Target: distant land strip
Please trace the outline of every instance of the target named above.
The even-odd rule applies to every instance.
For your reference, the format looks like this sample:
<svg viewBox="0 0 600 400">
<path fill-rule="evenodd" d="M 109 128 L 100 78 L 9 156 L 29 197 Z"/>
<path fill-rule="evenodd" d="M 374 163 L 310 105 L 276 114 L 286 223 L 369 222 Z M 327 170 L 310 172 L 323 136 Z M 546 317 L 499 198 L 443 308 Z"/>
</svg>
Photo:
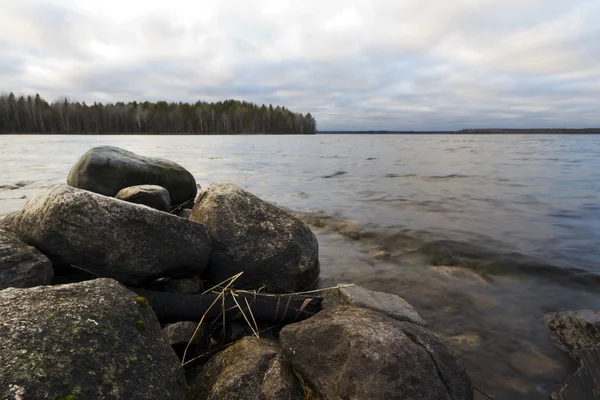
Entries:
<svg viewBox="0 0 600 400">
<path fill-rule="evenodd" d="M 318 131 L 317 134 L 600 134 L 600 128 L 582 128 L 578 129 L 564 128 L 535 128 L 513 129 L 492 128 L 488 129 L 482 128 L 480 129 L 465 129 L 453 131 L 400 131 L 378 130 L 352 131 Z"/>
</svg>

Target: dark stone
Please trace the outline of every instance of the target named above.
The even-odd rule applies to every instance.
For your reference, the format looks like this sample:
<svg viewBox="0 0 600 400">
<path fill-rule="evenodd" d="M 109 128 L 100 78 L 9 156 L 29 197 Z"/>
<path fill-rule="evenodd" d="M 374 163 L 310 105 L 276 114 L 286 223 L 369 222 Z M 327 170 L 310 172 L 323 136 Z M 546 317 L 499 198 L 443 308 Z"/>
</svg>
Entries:
<svg viewBox="0 0 600 400">
<path fill-rule="evenodd" d="M 294 369 L 316 392 L 322 400 L 352 399 L 389 400 L 396 399 L 451 400 L 473 400 L 472 386 L 463 366 L 447 347 L 439 336 L 419 326 L 406 322 L 401 322 L 371 310 L 353 307 L 337 307 L 324 310 L 310 319 L 284 327 L 280 333 L 280 342 L 286 358 L 290 360 Z"/>
<path fill-rule="evenodd" d="M 173 348 L 180 359 L 182 359 L 186 348 L 190 344 L 186 357 L 186 361 L 197 355 L 199 350 L 207 347 L 207 342 L 205 324 L 201 325 L 198 329 L 198 322 L 192 321 L 181 321 L 175 323 L 166 325 L 163 329 L 169 343 Z"/>
<path fill-rule="evenodd" d="M 122 189 L 116 194 L 115 198 L 132 203 L 141 204 L 162 211 L 168 212 L 171 207 L 171 203 L 169 191 L 161 186 L 153 185 L 140 185 L 136 186 L 133 186 Z"/>
<path fill-rule="evenodd" d="M 197 193 L 195 178 L 189 172 L 179 165 L 169 160 L 141 156 L 117 147 L 109 146 L 94 147 L 84 154 L 72 168 L 67 179 L 68 184 L 74 187 L 87 190 L 107 196 L 114 197 L 120 190 L 131 186 L 142 185 L 157 185 L 165 188 L 169 191 L 172 204 L 177 205 L 194 198 Z"/>
<path fill-rule="evenodd" d="M 577 371 L 568 379 L 560 390 L 551 394 L 551 398 L 555 400 L 600 400 L 600 311 L 582 310 L 580 311 L 570 311 L 558 313 L 550 313 L 545 316 L 545 321 L 550 331 L 550 335 L 562 349 L 568 351 L 574 359 L 578 361 L 580 365 Z"/>
<path fill-rule="evenodd" d="M 246 337 L 213 357 L 204 367 L 202 374 L 191 383 L 188 395 L 188 400 L 245 400 L 250 399 L 273 400 L 301 400 L 306 399 L 298 381 L 276 342 L 268 339 L 252 337 Z"/>
<path fill-rule="evenodd" d="M 190 294 L 199 293 L 203 292 L 203 283 L 201 279 L 197 277 L 192 277 L 188 278 L 175 278 L 169 279 L 165 286 L 165 291 L 180 293 Z"/>
<path fill-rule="evenodd" d="M 213 283 L 218 283 L 243 271 L 243 275 L 234 284 L 237 288 L 256 289 L 265 287 L 266 291 L 273 293 L 287 293 L 300 291 L 312 287 L 319 277 L 318 243 L 314 234 L 304 223 L 280 209 L 230 183 L 212 183 L 205 191 L 200 194 L 191 214 L 191 220 L 205 223 L 214 246 L 208 271 L 209 277 Z"/>
<path fill-rule="evenodd" d="M 145 207 L 63 185 L 54 187 L 40 197 L 30 200 L 21 211 L 5 217 L 1 224 L 5 229 L 14 232 L 23 241 L 38 248 L 56 264 L 76 265 L 101 277 L 109 277 L 125 283 L 134 284 L 162 276 L 186 277 L 198 275 L 207 264 L 211 248 L 209 237 L 203 225 Z"/>
<path fill-rule="evenodd" d="M 425 322 L 416 310 L 404 299 L 396 295 L 388 293 L 372 291 L 362 287 L 354 285 L 341 286 L 341 287 L 325 291 L 322 304 L 323 308 L 328 308 L 340 306 L 350 306 L 370 309 L 400 321 L 407 321 L 422 326 L 426 326 Z"/>
<path fill-rule="evenodd" d="M 177 215 L 182 218 L 189 219 L 190 219 L 191 214 L 192 210 L 187 208 L 185 208 L 181 210 Z"/>
<path fill-rule="evenodd" d="M 50 284 L 53 277 L 53 273 L 52 264 L 49 259 L 36 249 L 19 240 L 16 235 L 10 232 L 0 229 L 0 290 L 10 287 L 24 288 Z"/>
<path fill-rule="evenodd" d="M 0 291 L 0 336 L 2 340 L 0 347 L 0 398 L 5 399 L 20 391 L 25 399 L 50 399 L 72 395 L 80 399 L 180 399 L 184 397 L 186 386 L 184 373 L 174 352 L 167 342 L 153 311 L 122 285 L 111 279 L 99 279 L 75 284 L 19 289 L 12 288 Z"/>
</svg>

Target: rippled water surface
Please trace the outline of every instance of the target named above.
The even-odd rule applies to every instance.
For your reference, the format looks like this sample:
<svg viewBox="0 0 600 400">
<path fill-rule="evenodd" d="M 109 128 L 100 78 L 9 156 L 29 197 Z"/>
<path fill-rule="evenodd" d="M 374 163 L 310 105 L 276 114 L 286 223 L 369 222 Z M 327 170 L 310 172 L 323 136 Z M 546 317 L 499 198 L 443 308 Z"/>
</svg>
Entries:
<svg viewBox="0 0 600 400">
<path fill-rule="evenodd" d="M 600 309 L 600 136 L 340 135 L 310 136 L 0 136 L 0 216 L 21 208 L 28 198 L 56 183 L 64 183 L 69 169 L 84 152 L 95 145 L 116 145 L 141 154 L 169 158 L 190 170 L 203 187 L 214 181 L 232 181 L 266 200 L 291 210 L 314 228 L 319 238 L 322 270 L 321 286 L 350 281 L 374 289 L 398 294 L 408 299 L 459 354 L 477 387 L 496 399 L 545 399 L 576 367 L 549 339 L 542 319 L 545 312 L 584 308 Z"/>
</svg>

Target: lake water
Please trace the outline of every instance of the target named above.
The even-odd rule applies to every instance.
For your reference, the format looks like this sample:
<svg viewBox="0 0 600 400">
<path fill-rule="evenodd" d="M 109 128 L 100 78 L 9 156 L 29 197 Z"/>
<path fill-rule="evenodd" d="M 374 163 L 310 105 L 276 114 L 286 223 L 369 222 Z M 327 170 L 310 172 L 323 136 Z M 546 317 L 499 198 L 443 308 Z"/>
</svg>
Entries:
<svg viewBox="0 0 600 400">
<path fill-rule="evenodd" d="M 323 287 L 349 282 L 400 295 L 413 304 L 434 329 L 445 338 L 466 365 L 476 387 L 496 399 L 546 399 L 577 366 L 551 342 L 542 319 L 545 312 L 600 307 L 600 136 L 388 135 L 319 135 L 301 136 L 0 136 L 0 217 L 21 208 L 27 199 L 57 183 L 65 183 L 67 174 L 80 155 L 95 145 L 116 145 L 143 155 L 168 158 L 189 169 L 203 187 L 213 181 L 230 181 L 271 202 L 290 210 L 312 226 L 319 240 Z"/>
</svg>

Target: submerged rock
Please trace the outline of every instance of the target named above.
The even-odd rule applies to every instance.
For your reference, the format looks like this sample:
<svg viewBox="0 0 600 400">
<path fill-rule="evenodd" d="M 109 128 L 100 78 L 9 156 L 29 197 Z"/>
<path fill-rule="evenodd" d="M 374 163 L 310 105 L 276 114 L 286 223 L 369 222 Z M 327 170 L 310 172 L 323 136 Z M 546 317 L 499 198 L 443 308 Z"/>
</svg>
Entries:
<svg viewBox="0 0 600 400">
<path fill-rule="evenodd" d="M 28 245 L 23 242 L 13 233 L 0 229 L 0 290 L 10 287 L 24 288 L 50 284 L 53 276 L 53 270 L 51 261 L 35 248 Z"/>
<path fill-rule="evenodd" d="M 574 359 L 581 364 L 575 374 L 568 378 L 564 386 L 557 392 L 552 393 L 551 398 L 555 400 L 600 400 L 600 311 L 582 310 L 580 311 L 570 311 L 558 313 L 550 313 L 545 316 L 545 321 L 550 331 L 551 336 L 561 348 L 569 352 Z"/>
<path fill-rule="evenodd" d="M 372 291 L 362 287 L 354 285 L 349 285 L 329 290 L 325 292 L 322 304 L 323 308 L 328 308 L 340 306 L 350 306 L 370 309 L 400 321 L 407 321 L 424 327 L 426 323 L 416 310 L 404 299 L 396 295 L 388 293 Z"/>
<path fill-rule="evenodd" d="M 125 283 L 135 284 L 161 276 L 193 276 L 199 274 L 207 264 L 211 248 L 210 241 L 206 229 L 203 225 L 145 207 L 63 185 L 57 185 L 40 197 L 28 201 L 23 210 L 5 217 L 0 224 L 6 229 L 14 232 L 23 241 L 36 247 L 58 264 L 75 265 L 102 277 L 110 277 Z"/>
<path fill-rule="evenodd" d="M 385 399 L 468 400 L 473 399 L 472 386 L 463 366 L 437 335 L 423 328 L 408 322 L 401 322 L 371 310 L 353 307 L 336 307 L 323 310 L 315 316 L 302 322 L 285 326 L 280 333 L 280 342 L 285 355 L 299 375 L 312 387 L 323 400 L 338 399 L 360 399 L 381 400 Z"/>
<path fill-rule="evenodd" d="M 250 399 L 273 400 L 301 400 L 305 398 L 298 381 L 289 365 L 285 360 L 280 348 L 275 341 L 253 337 L 246 337 L 213 357 L 205 366 L 201 375 L 190 384 L 188 400 L 243 400 Z"/>
<path fill-rule="evenodd" d="M 165 291 L 171 292 L 180 293 L 190 294 L 203 292 L 203 283 L 200 278 L 196 277 L 192 277 L 188 278 L 174 278 L 170 279 L 165 285 Z"/>
<path fill-rule="evenodd" d="M 176 355 L 166 341 L 154 312 L 122 285 L 111 279 L 99 279 L 76 284 L 19 289 L 7 289 L 0 292 L 0 338 L 0 398 L 5 399 L 19 390 L 25 399 L 77 398 L 82 399 L 180 399 L 184 397 L 186 386 L 184 374 Z"/>
<path fill-rule="evenodd" d="M 274 293 L 286 293 L 300 291 L 311 287 L 319 277 L 318 244 L 316 237 L 306 225 L 291 215 L 230 183 L 212 183 L 198 198 L 191 214 L 190 220 L 205 223 L 214 246 L 208 271 L 213 282 L 218 283 L 243 271 L 243 275 L 234 283 L 238 288 L 258 289 L 264 286 L 267 291 Z"/>
<path fill-rule="evenodd" d="M 158 210 L 167 212 L 170 210 L 171 204 L 170 195 L 168 190 L 160 186 L 154 185 L 139 185 L 137 186 L 133 186 L 122 189 L 115 195 L 115 198 L 132 203 L 145 205 Z"/>
<path fill-rule="evenodd" d="M 195 178 L 189 172 L 179 165 L 171 161 L 163 159 L 141 156 L 117 147 L 109 146 L 102 146 L 93 148 L 84 154 L 72 168 L 67 179 L 67 183 L 74 187 L 113 197 L 122 189 L 137 185 L 157 185 L 165 188 L 169 191 L 172 204 L 180 204 L 194 198 L 197 193 Z"/>
</svg>

